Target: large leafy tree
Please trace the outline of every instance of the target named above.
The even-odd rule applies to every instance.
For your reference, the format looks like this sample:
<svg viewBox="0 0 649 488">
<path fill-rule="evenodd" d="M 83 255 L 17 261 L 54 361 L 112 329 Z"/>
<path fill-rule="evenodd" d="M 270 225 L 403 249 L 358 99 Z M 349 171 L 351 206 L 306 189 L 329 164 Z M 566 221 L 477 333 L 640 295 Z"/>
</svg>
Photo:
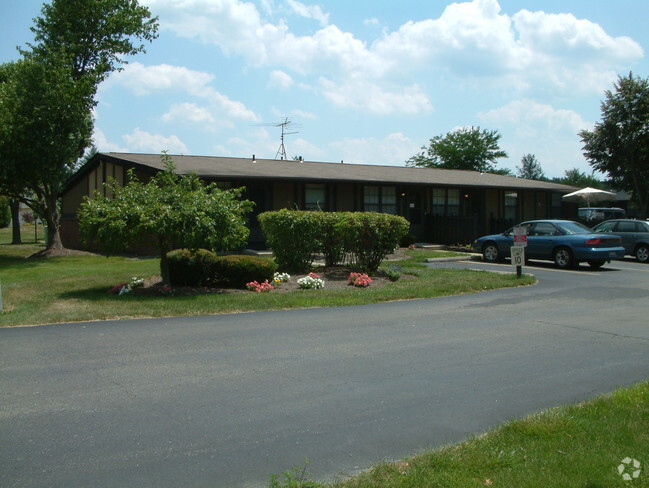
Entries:
<svg viewBox="0 0 649 488">
<path fill-rule="evenodd" d="M 137 0 L 53 0 L 50 5 L 46 4 L 42 7 L 41 16 L 35 19 L 35 24 L 31 29 L 35 36 L 35 44 L 29 44 L 32 53 L 45 58 L 61 50 L 67 55 L 74 78 L 90 77 L 96 85 L 126 62 L 125 56 L 145 52 L 145 46 L 142 41 L 151 41 L 157 37 L 157 18 L 152 18 L 148 8 L 140 5 Z"/>
<path fill-rule="evenodd" d="M 4 70 L 10 72 L 10 76 L 0 86 L 0 186 L 9 196 L 26 204 L 49 226 L 49 236 L 48 247 L 62 248 L 59 236 L 59 220 L 58 199 L 62 186 L 71 173 L 72 164 L 77 160 L 91 140 L 92 128 L 91 110 L 93 86 L 85 80 L 74 80 L 64 59 L 50 55 L 48 63 L 29 57 L 4 66 Z"/>
<path fill-rule="evenodd" d="M 521 162 L 521 166 L 516 166 L 517 174 L 518 177 L 527 179 L 536 180 L 542 180 L 546 179 L 545 175 L 540 163 L 534 154 L 527 154 L 522 157 Z"/>
<path fill-rule="evenodd" d="M 440 135 L 430 139 L 428 147 L 422 146 L 422 152 L 406 161 L 406 165 L 411 166 L 466 170 L 485 172 L 496 172 L 496 163 L 498 159 L 508 157 L 507 153 L 499 148 L 499 142 L 501 135 L 495 130 L 487 130 L 476 127 L 458 129 L 450 132 L 445 135 Z"/>
<path fill-rule="evenodd" d="M 593 131 L 584 130 L 579 133 L 583 143 L 584 154 L 593 168 L 608 175 L 612 183 L 616 188 L 630 192 L 642 218 L 649 216 L 649 80 L 636 77 L 631 73 L 625 77 L 620 76 L 614 86 L 614 91 L 606 90 L 605 99 L 601 104 L 601 121 L 596 123 Z"/>
<path fill-rule="evenodd" d="M 128 183 L 121 188 L 113 179 L 106 185 L 105 192 L 96 192 L 92 198 L 86 198 L 79 213 L 81 237 L 88 242 L 97 242 L 109 252 L 123 251 L 132 246 L 147 242 L 157 248 L 161 259 L 161 274 L 164 282 L 168 283 L 167 252 L 176 248 L 205 248 L 216 251 L 232 250 L 244 245 L 249 234 L 246 215 L 252 210 L 253 203 L 239 198 L 243 189 L 220 190 L 215 184 L 206 185 L 195 174 L 177 175 L 172 159 L 163 153 L 164 171 L 159 172 L 145 184 L 138 180 L 132 170 L 128 172 Z"/>
<path fill-rule="evenodd" d="M 58 196 L 66 180 L 73 171 L 75 163 L 90 144 L 93 124 L 92 109 L 96 103 L 94 98 L 99 84 L 113 71 L 119 69 L 126 56 L 145 51 L 142 41 L 150 41 L 157 36 L 157 18 L 152 18 L 148 9 L 139 5 L 137 0 L 54 0 L 44 6 L 32 29 L 35 35 L 34 43 L 21 52 L 22 60 L 0 65 L 0 190 L 15 199 L 25 203 L 49 225 L 47 248 L 62 248 L 59 230 Z"/>
</svg>

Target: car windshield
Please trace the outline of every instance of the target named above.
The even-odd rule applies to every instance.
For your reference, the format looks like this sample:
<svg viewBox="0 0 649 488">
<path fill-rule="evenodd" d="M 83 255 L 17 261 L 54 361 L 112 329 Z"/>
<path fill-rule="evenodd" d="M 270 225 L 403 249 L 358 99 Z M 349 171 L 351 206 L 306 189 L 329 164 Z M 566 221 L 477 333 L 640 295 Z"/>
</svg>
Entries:
<svg viewBox="0 0 649 488">
<path fill-rule="evenodd" d="M 564 233 L 569 235 L 576 234 L 589 234 L 593 233 L 593 230 L 585 225 L 577 222 L 559 222 L 555 223 Z"/>
</svg>

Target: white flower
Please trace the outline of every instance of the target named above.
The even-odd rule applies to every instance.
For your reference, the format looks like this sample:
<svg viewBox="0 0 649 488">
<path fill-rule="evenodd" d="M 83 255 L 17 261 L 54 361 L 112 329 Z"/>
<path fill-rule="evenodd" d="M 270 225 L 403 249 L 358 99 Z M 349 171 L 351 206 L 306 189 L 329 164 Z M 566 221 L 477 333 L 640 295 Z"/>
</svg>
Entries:
<svg viewBox="0 0 649 488">
<path fill-rule="evenodd" d="M 283 273 L 275 272 L 274 275 L 273 281 L 276 283 L 288 282 L 290 280 L 291 276 L 287 273 Z"/>
<path fill-rule="evenodd" d="M 320 289 L 324 288 L 325 282 L 320 278 L 314 278 L 310 276 L 306 276 L 297 280 L 299 287 L 303 289 Z"/>
</svg>

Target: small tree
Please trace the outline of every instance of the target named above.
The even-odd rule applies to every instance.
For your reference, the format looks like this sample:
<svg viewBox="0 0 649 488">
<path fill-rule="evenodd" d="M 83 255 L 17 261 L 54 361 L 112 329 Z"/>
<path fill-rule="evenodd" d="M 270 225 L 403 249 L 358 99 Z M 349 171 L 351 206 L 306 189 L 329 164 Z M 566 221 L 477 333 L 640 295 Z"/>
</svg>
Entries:
<svg viewBox="0 0 649 488">
<path fill-rule="evenodd" d="M 572 168 L 564 171 L 564 176 L 561 178 L 553 178 L 553 181 L 559 183 L 576 187 L 590 187 L 603 189 L 604 183 L 592 175 L 588 175 L 577 168 Z"/>
<path fill-rule="evenodd" d="M 527 154 L 522 157 L 521 162 L 521 166 L 516 166 L 517 174 L 518 178 L 522 178 L 534 180 L 546 180 L 545 175 L 540 163 L 537 159 L 534 154 Z"/>
<path fill-rule="evenodd" d="M 507 153 L 499 148 L 499 142 L 501 135 L 495 130 L 481 130 L 478 126 L 477 127 L 463 128 L 450 132 L 445 135 L 439 135 L 430 140 L 429 147 L 423 146 L 422 152 L 406 161 L 406 165 L 411 166 L 466 170 L 485 172 L 494 172 L 497 159 L 508 157 Z"/>
<path fill-rule="evenodd" d="M 147 239 L 152 240 L 159 253 L 162 279 L 168 284 L 168 269 L 167 254 L 170 250 L 181 247 L 194 250 L 204 248 L 216 251 L 233 250 L 245 244 L 250 231 L 245 225 L 247 213 L 252 210 L 253 202 L 238 199 L 243 189 L 220 190 L 215 184 L 206 185 L 194 174 L 184 176 L 177 174 L 172 159 L 163 152 L 164 171 L 159 172 L 145 184 L 139 181 L 131 169 L 128 174 L 128 183 L 120 188 L 113 179 L 105 185 L 106 195 L 96 192 L 93 198 L 86 198 L 79 213 L 81 236 L 87 242 L 99 242 L 109 252 L 122 251 Z"/>
</svg>

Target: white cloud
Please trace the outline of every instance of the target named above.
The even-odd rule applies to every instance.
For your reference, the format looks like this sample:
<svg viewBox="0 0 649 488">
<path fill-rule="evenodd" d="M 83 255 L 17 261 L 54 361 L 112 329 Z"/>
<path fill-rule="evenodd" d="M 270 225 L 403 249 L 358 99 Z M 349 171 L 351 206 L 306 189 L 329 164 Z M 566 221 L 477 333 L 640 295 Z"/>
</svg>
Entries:
<svg viewBox="0 0 649 488">
<path fill-rule="evenodd" d="M 257 122 L 259 118 L 253 111 L 249 109 L 241 102 L 233 100 L 208 85 L 215 77 L 211 74 L 193 70 L 180 66 L 173 66 L 164 64 L 153 66 L 146 66 L 136 62 L 126 66 L 124 70 L 116 74 L 111 80 L 111 84 L 123 86 L 140 96 L 147 95 L 157 92 L 175 92 L 182 93 L 205 100 L 212 104 L 211 110 L 218 113 L 240 120 Z"/>
<path fill-rule="evenodd" d="M 242 56 L 251 66 L 275 69 L 270 82 L 286 87 L 293 75 L 327 78 L 330 82 L 321 85 L 321 95 L 341 106 L 373 110 L 377 113 L 413 113 L 413 98 L 419 103 L 426 97 L 421 88 L 415 86 L 418 73 L 450 73 L 462 83 L 471 78 L 482 84 L 487 80 L 500 90 L 516 90 L 521 93 L 542 90 L 553 96 L 565 96 L 577 93 L 601 93 L 615 78 L 615 71 L 624 68 L 644 55 L 642 48 L 629 37 L 612 37 L 595 23 L 566 14 L 552 14 L 522 10 L 512 16 L 503 13 L 497 0 L 474 0 L 449 4 L 438 18 L 407 22 L 393 32 L 386 32 L 370 44 L 332 24 L 319 6 L 309 6 L 296 0 L 286 2 L 294 13 L 318 20 L 322 27 L 307 35 L 295 35 L 282 18 L 273 22 L 262 19 L 262 12 L 272 18 L 278 11 L 272 1 L 264 1 L 260 11 L 254 3 L 237 0 L 147 0 L 148 4 L 161 15 L 161 25 L 181 36 L 216 45 L 228 56 Z M 362 88 L 369 88 L 371 101 L 352 103 Z M 385 104 L 377 103 L 377 94 L 387 95 Z M 401 92 L 406 103 L 399 103 Z"/>
<path fill-rule="evenodd" d="M 268 86 L 279 88 L 285 90 L 291 87 L 294 83 L 292 77 L 283 71 L 279 70 L 274 70 L 270 73 Z"/>
<path fill-rule="evenodd" d="M 580 130 L 591 128 L 593 124 L 584 120 L 579 114 L 572 110 L 560 109 L 528 99 L 523 99 L 511 102 L 499 108 L 478 114 L 478 118 L 498 128 L 502 135 L 502 146 L 509 154 L 510 158 L 504 165 L 513 170 L 516 165 L 520 165 L 520 158 L 525 154 L 536 154 L 547 176 L 562 176 L 564 170 L 570 167 L 577 167 L 582 171 L 591 172 L 581 150 L 581 142 L 578 134 Z"/>
<path fill-rule="evenodd" d="M 387 135 L 384 139 L 374 138 L 346 138 L 329 144 L 336 152 L 339 156 L 334 159 L 350 163 L 371 164 L 403 165 L 406 160 L 420 151 L 420 144 L 414 142 L 402 133 L 397 132 Z"/>
<path fill-rule="evenodd" d="M 95 127 L 93 134 L 93 143 L 97 148 L 99 152 L 128 152 L 128 148 L 119 145 L 109 141 L 102 130 Z"/>
<path fill-rule="evenodd" d="M 176 135 L 166 136 L 158 134 L 151 134 L 142 130 L 138 127 L 130 134 L 122 136 L 128 147 L 128 152 L 143 152 L 160 153 L 167 149 L 170 153 L 185 154 L 189 152 L 187 147 Z"/>
<path fill-rule="evenodd" d="M 363 80 L 352 80 L 340 85 L 332 81 L 323 78 L 319 81 L 325 97 L 337 107 L 363 109 L 381 115 L 387 115 L 395 113 L 418 114 L 432 111 L 432 105 L 426 94 L 416 85 L 405 87 L 392 91 L 387 91 L 379 85 Z"/>
<path fill-rule="evenodd" d="M 296 0 L 287 0 L 289 7 L 297 14 L 303 17 L 316 20 L 323 26 L 325 26 L 328 24 L 329 14 L 324 14 L 320 6 L 308 6 Z"/>
<path fill-rule="evenodd" d="M 520 42 L 535 52 L 549 54 L 558 58 L 569 58 L 584 57 L 614 62 L 634 60 L 643 56 L 643 51 L 639 44 L 627 37 L 611 37 L 597 24 L 585 19 L 577 19 L 573 14 L 549 14 L 541 11 L 533 12 L 522 10 L 513 16 L 514 25 L 519 35 Z"/>
<path fill-rule="evenodd" d="M 295 109 L 290 111 L 291 115 L 301 119 L 316 119 L 318 118 L 316 114 L 298 109 Z"/>
<path fill-rule="evenodd" d="M 546 104 L 542 104 L 530 99 L 522 99 L 513 101 L 499 108 L 478 114 L 478 118 L 497 125 L 510 125 L 516 128 L 517 134 L 535 137 L 552 132 L 557 133 L 567 133 L 574 135 L 581 130 L 593 125 L 584 120 L 578 113 L 572 110 L 558 109 Z"/>
<path fill-rule="evenodd" d="M 168 91 L 182 91 L 197 96 L 204 96 L 209 89 L 207 85 L 215 78 L 212 74 L 191 70 L 185 67 L 163 64 L 155 66 L 146 66 L 138 62 L 134 62 L 127 65 L 124 70 L 116 73 L 111 78 L 111 83 L 121 85 L 127 88 L 137 95 L 147 95 L 155 92 Z"/>
<path fill-rule="evenodd" d="M 211 112 L 205 107 L 201 107 L 192 103 L 181 103 L 177 104 L 173 104 L 168 112 L 163 115 L 162 119 L 166 122 L 185 122 L 199 124 L 213 123 L 215 120 Z"/>
</svg>

